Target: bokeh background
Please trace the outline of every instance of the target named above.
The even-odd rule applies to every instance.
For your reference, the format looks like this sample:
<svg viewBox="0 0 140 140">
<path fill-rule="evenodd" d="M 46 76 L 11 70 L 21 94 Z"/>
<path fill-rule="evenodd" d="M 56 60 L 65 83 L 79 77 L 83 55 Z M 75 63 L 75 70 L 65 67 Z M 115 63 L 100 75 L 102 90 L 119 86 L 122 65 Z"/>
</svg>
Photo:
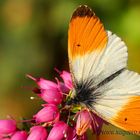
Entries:
<svg viewBox="0 0 140 140">
<path fill-rule="evenodd" d="M 71 0 L 11 0 L 0 0 L 0 119 L 4 119 L 7 115 L 11 115 L 18 120 L 21 116 L 27 118 L 31 118 L 40 108 L 40 100 L 30 100 L 30 96 L 33 96 L 31 89 L 36 84 L 25 76 L 27 74 L 31 74 L 37 77 L 46 77 L 47 79 L 51 79 L 58 75 L 54 71 L 54 66 L 61 70 L 64 69 L 68 70 L 67 45 L 67 34 L 68 26 L 71 15 L 73 11 L 78 5 L 82 4 L 86 4 L 90 6 L 100 18 L 104 24 L 106 29 L 110 30 L 120 36 L 126 43 L 128 47 L 129 55 L 128 65 L 129 69 L 134 70 L 140 73 L 140 0 Z M 116 139 L 125 140 L 139 140 L 140 137 L 133 135 L 126 135 L 124 136 L 120 135 L 102 134 L 98 139 L 109 140 L 118 140 Z M 104 126 L 104 130 L 117 130 L 119 129 L 111 125 L 110 125 L 108 126 Z M 89 138 L 91 139 L 95 139 L 95 135 Z"/>
</svg>

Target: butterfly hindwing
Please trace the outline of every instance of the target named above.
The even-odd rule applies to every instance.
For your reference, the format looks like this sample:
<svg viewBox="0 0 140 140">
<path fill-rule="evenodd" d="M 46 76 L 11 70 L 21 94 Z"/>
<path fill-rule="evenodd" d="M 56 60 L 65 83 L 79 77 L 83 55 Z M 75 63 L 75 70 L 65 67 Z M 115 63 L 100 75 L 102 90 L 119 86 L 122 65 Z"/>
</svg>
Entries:
<svg viewBox="0 0 140 140">
<path fill-rule="evenodd" d="M 128 70 L 124 70 L 121 74 L 105 85 L 99 88 L 96 92 L 101 92 L 102 94 L 100 98 L 101 99 L 96 100 L 96 104 L 93 105 L 95 110 L 99 116 L 100 116 L 109 122 L 125 130 L 130 131 L 135 131 L 136 129 L 137 133 L 140 129 L 140 75 L 134 72 Z"/>
</svg>

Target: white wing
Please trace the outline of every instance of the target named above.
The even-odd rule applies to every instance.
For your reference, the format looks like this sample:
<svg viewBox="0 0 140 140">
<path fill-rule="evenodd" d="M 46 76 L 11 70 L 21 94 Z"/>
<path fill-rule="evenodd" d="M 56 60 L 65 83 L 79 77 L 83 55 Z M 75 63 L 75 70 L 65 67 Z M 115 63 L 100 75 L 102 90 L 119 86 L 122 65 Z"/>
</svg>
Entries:
<svg viewBox="0 0 140 140">
<path fill-rule="evenodd" d="M 116 77 L 111 81 L 102 86 L 95 91 L 95 92 L 99 93 L 103 93 L 95 100 L 95 103 L 93 103 L 93 111 L 97 112 L 96 113 L 107 121 L 117 126 L 126 130 L 135 130 L 139 131 L 140 129 L 140 75 L 134 72 L 128 70 L 124 70 L 121 74 Z"/>
</svg>

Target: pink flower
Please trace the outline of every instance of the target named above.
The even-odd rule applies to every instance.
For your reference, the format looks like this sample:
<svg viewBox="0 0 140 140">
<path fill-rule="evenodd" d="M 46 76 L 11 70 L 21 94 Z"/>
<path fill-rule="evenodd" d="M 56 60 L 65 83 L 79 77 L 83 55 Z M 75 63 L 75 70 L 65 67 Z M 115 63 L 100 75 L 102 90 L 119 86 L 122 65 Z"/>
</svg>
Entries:
<svg viewBox="0 0 140 140">
<path fill-rule="evenodd" d="M 35 78 L 32 76 L 28 74 L 27 73 L 27 77 L 28 77 L 36 82 L 38 86 L 42 89 L 57 89 L 58 88 L 57 84 L 49 80 L 47 80 L 43 78 Z"/>
<path fill-rule="evenodd" d="M 69 127 L 68 130 L 67 136 L 66 140 L 77 140 L 77 136 L 76 133 L 75 128 Z"/>
<path fill-rule="evenodd" d="M 98 117 L 95 113 L 91 112 L 91 114 L 93 117 L 92 118 L 94 119 L 91 124 L 91 127 L 93 131 L 96 135 L 99 135 L 101 131 L 102 127 L 104 123 L 107 125 L 108 125 L 108 122 L 104 121 L 102 118 Z M 96 123 L 95 124 L 95 122 L 96 122 Z"/>
<path fill-rule="evenodd" d="M 37 123 L 38 121 L 38 123 L 45 122 L 54 122 L 58 120 L 59 120 L 59 116 L 60 116 L 57 106 L 53 104 L 46 104 L 44 108 L 39 111 L 35 116 L 34 114 L 34 117 Z"/>
<path fill-rule="evenodd" d="M 57 80 L 57 83 L 60 90 L 61 91 L 64 93 L 68 93 L 70 90 L 64 83 Z"/>
<path fill-rule="evenodd" d="M 15 132 L 15 133 L 11 138 L 11 140 L 27 140 L 27 136 L 28 136 L 26 131 L 19 131 Z"/>
<path fill-rule="evenodd" d="M 66 86 L 70 89 L 74 88 L 73 87 L 72 80 L 70 73 L 66 72 L 67 71 L 62 71 L 62 74 L 60 75 L 62 78 Z"/>
<path fill-rule="evenodd" d="M 59 86 L 55 83 L 51 81 L 47 80 L 43 78 L 38 78 L 38 79 L 31 76 L 32 75 L 27 75 L 28 77 L 35 81 L 36 81 L 36 82 L 40 88 L 40 90 L 37 90 L 37 92 L 36 91 L 36 89 L 34 90 L 35 92 L 40 94 L 37 95 L 42 98 L 42 99 L 48 103 L 52 104 L 56 104 L 57 105 L 61 103 L 63 96 L 63 95 L 60 90 Z"/>
<path fill-rule="evenodd" d="M 84 110 L 80 112 L 77 119 L 76 126 L 76 131 L 77 135 L 78 135 L 82 136 L 90 126 L 92 121 L 91 117 L 88 111 L 86 110 Z"/>
<path fill-rule="evenodd" d="M 0 120 L 0 134 L 8 134 L 12 133 L 16 131 L 16 121 L 14 120 Z"/>
<path fill-rule="evenodd" d="M 61 92 L 57 89 L 53 88 L 55 89 L 51 89 L 41 90 L 41 94 L 38 95 L 42 98 L 42 99 L 48 103 L 57 105 L 61 103 L 62 101 L 63 96 Z"/>
<path fill-rule="evenodd" d="M 37 81 L 38 86 L 42 89 L 50 89 L 48 90 L 54 89 L 58 89 L 58 88 L 57 84 L 51 81 L 47 80 L 43 78 L 39 78 Z"/>
<path fill-rule="evenodd" d="M 47 140 L 62 140 L 62 139 L 67 137 L 68 129 L 68 125 L 65 123 L 61 121 L 60 121 L 56 123 L 55 123 L 53 127 L 50 132 Z"/>
<path fill-rule="evenodd" d="M 56 69 L 56 71 L 61 75 L 59 76 L 63 79 L 65 86 L 69 88 L 70 89 L 74 88 L 73 87 L 71 75 L 69 72 L 65 71 L 60 72 L 60 71 Z"/>
<path fill-rule="evenodd" d="M 34 126 L 30 129 L 30 133 L 27 139 L 28 140 L 46 140 L 47 138 L 47 134 L 48 136 L 46 129 L 44 127 L 40 126 Z"/>
</svg>

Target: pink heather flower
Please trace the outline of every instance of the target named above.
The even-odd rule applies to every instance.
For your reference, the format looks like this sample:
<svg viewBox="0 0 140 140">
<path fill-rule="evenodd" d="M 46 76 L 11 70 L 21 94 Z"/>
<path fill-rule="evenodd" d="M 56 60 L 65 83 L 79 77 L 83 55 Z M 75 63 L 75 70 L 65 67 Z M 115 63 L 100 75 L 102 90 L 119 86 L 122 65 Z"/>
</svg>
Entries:
<svg viewBox="0 0 140 140">
<path fill-rule="evenodd" d="M 76 131 L 77 135 L 78 135 L 82 136 L 90 126 L 92 121 L 91 117 L 88 111 L 86 110 L 84 110 L 80 112 L 77 119 L 76 126 Z"/>
<path fill-rule="evenodd" d="M 15 132 L 11 138 L 11 140 L 27 140 L 27 136 L 28 136 L 26 131 L 19 131 Z"/>
<path fill-rule="evenodd" d="M 46 129 L 44 127 L 40 126 L 34 126 L 30 129 L 30 133 L 27 139 L 28 140 L 46 140 L 47 138 L 47 134 L 48 136 Z"/>
<path fill-rule="evenodd" d="M 56 123 L 55 123 L 53 127 L 50 132 L 47 140 L 62 140 L 62 139 L 67 137 L 68 129 L 69 128 L 67 124 L 61 121 L 60 121 Z"/>
<path fill-rule="evenodd" d="M 61 91 L 63 92 L 61 93 L 68 93 L 70 90 L 64 83 L 59 81 L 58 79 L 57 81 L 58 87 L 60 90 Z"/>
<path fill-rule="evenodd" d="M 27 77 L 28 77 L 36 82 L 38 86 L 42 89 L 57 89 L 58 88 L 57 84 L 49 80 L 47 80 L 43 78 L 35 78 L 32 76 L 28 74 L 27 73 Z"/>
<path fill-rule="evenodd" d="M 40 88 L 40 90 L 38 96 L 42 98 L 42 99 L 48 103 L 52 104 L 56 104 L 57 105 L 61 103 L 63 96 L 63 95 L 60 90 L 59 86 L 55 83 L 51 81 L 47 80 L 43 78 L 38 78 L 38 79 L 31 76 L 32 75 L 27 75 L 27 76 L 35 81 L 36 81 L 36 82 Z"/>
<path fill-rule="evenodd" d="M 77 140 L 77 136 L 76 133 L 75 128 L 69 127 L 68 130 L 67 136 L 66 140 Z"/>
<path fill-rule="evenodd" d="M 99 135 L 101 131 L 102 127 L 104 123 L 107 125 L 109 124 L 101 118 L 96 115 L 96 114 L 92 112 L 91 114 L 93 117 L 92 118 L 94 119 L 91 124 L 91 127 L 93 131 L 96 135 Z M 96 123 L 95 124 L 95 122 L 96 122 Z"/>
<path fill-rule="evenodd" d="M 63 72 L 59 72 L 61 78 L 63 79 L 64 83 L 66 86 L 67 87 L 70 89 L 74 88 L 73 87 L 71 75 L 70 73 L 66 71 L 61 71 Z M 58 70 L 57 69 L 57 71 L 58 71 Z"/>
<path fill-rule="evenodd" d="M 12 133 L 16 131 L 16 121 L 14 120 L 0 120 L 0 134 L 8 134 Z"/>
<path fill-rule="evenodd" d="M 34 114 L 34 117 L 37 123 L 38 121 L 38 123 L 45 122 L 54 122 L 58 120 L 59 120 L 59 116 L 60 116 L 57 106 L 53 104 L 48 104 L 44 105 L 45 107 L 39 111 L 35 116 Z"/>
<path fill-rule="evenodd" d="M 61 103 L 62 101 L 63 96 L 61 92 L 57 89 L 53 88 L 55 89 L 51 89 L 41 90 L 41 94 L 38 95 L 42 98 L 42 99 L 48 103 L 57 105 Z"/>
<path fill-rule="evenodd" d="M 80 140 L 78 139 L 83 140 L 87 140 L 87 136 L 85 132 L 82 136 L 78 136 L 76 133 L 76 131 L 75 127 L 69 127 L 68 131 L 68 135 L 66 139 L 67 140 Z"/>
<path fill-rule="evenodd" d="M 50 89 L 48 90 L 54 89 L 58 89 L 58 85 L 55 83 L 49 80 L 47 80 L 43 78 L 39 78 L 37 81 L 38 86 L 42 89 Z"/>
</svg>

